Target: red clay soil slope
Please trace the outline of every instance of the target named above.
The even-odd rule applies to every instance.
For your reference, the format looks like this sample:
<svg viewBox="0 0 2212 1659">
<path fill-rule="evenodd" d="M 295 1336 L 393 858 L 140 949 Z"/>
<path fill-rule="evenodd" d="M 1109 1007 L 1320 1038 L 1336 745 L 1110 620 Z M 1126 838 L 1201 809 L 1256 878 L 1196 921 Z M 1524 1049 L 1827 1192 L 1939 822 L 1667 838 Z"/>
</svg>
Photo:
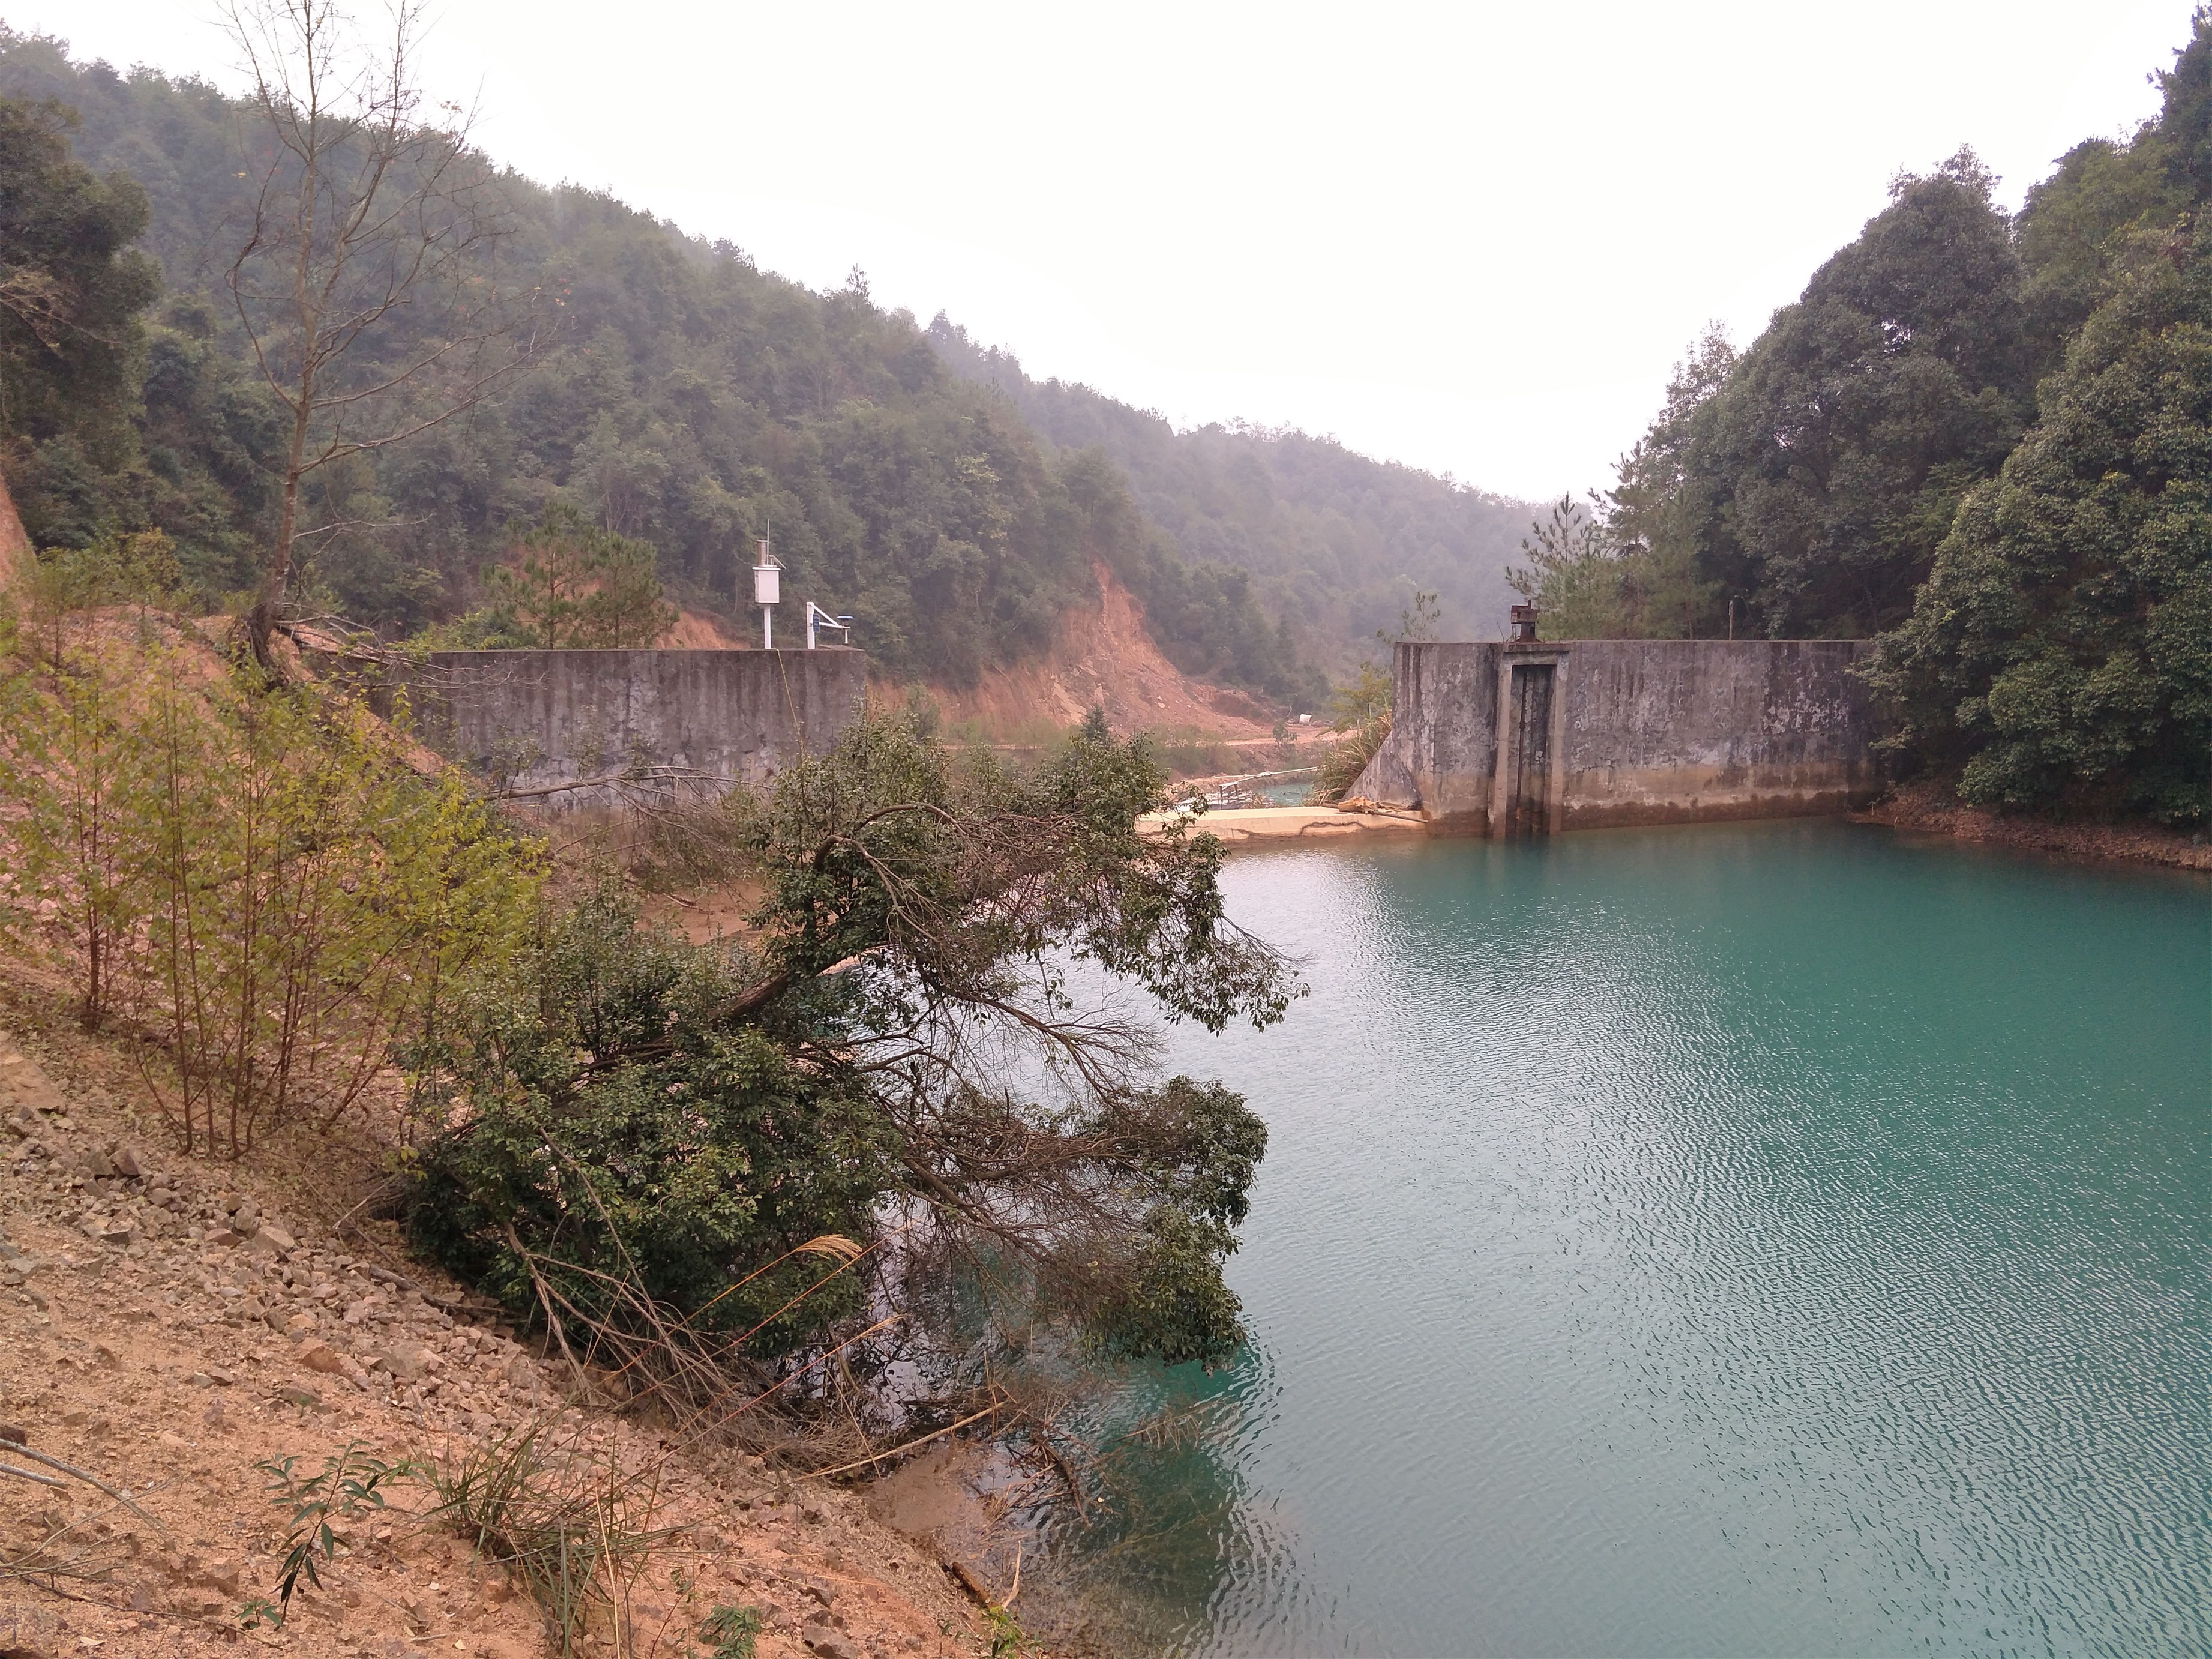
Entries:
<svg viewBox="0 0 2212 1659">
<path fill-rule="evenodd" d="M 1185 676 L 1164 656 L 1147 632 L 1141 605 L 1103 564 L 1095 568 L 1100 592 L 1097 605 L 1076 607 L 1062 617 L 1054 645 L 1042 659 L 1010 667 L 990 669 L 970 688 L 926 687 L 951 724 L 972 726 L 1001 741 L 1035 740 L 1042 728 L 1062 729 L 1079 720 L 1092 707 L 1102 707 L 1116 731 L 1148 730 L 1246 741 L 1267 739 L 1283 713 L 1256 694 L 1208 684 Z"/>
<path fill-rule="evenodd" d="M 680 611 L 673 626 L 656 641 L 658 647 L 670 649 L 737 649 L 757 643 L 757 633 L 749 639 L 740 638 L 727 621 L 709 612 L 693 611 Z M 786 643 L 803 643 L 803 630 L 798 639 Z"/>
</svg>

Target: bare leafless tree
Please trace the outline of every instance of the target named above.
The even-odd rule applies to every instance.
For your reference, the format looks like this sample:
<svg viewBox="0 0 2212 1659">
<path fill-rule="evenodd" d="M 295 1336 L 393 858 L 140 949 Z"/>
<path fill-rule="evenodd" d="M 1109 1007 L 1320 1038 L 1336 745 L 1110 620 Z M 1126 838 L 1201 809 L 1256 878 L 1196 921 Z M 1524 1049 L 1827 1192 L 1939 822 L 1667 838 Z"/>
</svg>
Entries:
<svg viewBox="0 0 2212 1659">
<path fill-rule="evenodd" d="M 254 185 L 246 234 L 228 272 L 228 289 L 260 371 L 289 416 L 278 520 L 246 632 L 256 655 L 269 663 L 268 640 L 294 579 L 298 540 L 337 526 L 301 527 L 302 483 L 321 467 L 413 437 L 474 406 L 536 346 L 532 297 L 500 283 L 495 258 L 512 218 L 496 173 L 467 144 L 473 114 L 451 103 L 427 112 L 416 69 L 423 15 L 417 0 L 393 0 L 380 44 L 331 0 L 234 0 L 226 18 L 252 83 L 246 161 Z"/>
</svg>

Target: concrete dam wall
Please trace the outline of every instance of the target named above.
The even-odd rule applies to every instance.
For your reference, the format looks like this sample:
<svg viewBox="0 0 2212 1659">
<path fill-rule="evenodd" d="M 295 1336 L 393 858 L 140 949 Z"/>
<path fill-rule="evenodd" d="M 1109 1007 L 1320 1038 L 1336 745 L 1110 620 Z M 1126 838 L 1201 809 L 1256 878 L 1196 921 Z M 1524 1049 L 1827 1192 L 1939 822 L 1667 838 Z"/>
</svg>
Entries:
<svg viewBox="0 0 2212 1659">
<path fill-rule="evenodd" d="M 1497 836 L 1610 826 L 1833 813 L 1877 793 L 1867 692 L 1850 669 L 1869 648 L 1865 642 L 1760 641 L 1402 642 L 1395 649 L 1392 732 L 1349 793 L 1422 813 L 1438 832 Z"/>
<path fill-rule="evenodd" d="M 750 651 L 642 649 L 437 652 L 388 678 L 404 686 L 424 740 L 515 796 L 538 799 L 550 811 L 617 809 L 644 797 L 720 795 L 738 783 L 761 784 L 804 754 L 822 754 L 866 711 L 866 658 L 851 649 Z"/>
</svg>

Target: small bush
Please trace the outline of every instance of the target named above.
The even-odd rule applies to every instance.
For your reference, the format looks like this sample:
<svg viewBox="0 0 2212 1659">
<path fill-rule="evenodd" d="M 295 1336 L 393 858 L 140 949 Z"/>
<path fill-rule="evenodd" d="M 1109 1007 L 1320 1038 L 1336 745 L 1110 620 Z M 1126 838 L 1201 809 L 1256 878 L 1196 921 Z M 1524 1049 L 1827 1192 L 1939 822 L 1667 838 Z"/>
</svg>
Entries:
<svg viewBox="0 0 2212 1659">
<path fill-rule="evenodd" d="M 1390 733 L 1390 723 L 1388 715 L 1352 729 L 1350 734 L 1328 746 L 1317 763 L 1311 798 L 1316 803 L 1332 804 L 1343 799 Z"/>
<path fill-rule="evenodd" d="M 318 1589 L 321 1586 L 316 1560 L 333 1561 L 344 1542 L 333 1523 L 385 1508 L 384 1487 L 416 1473 L 411 1463 L 389 1464 L 362 1451 L 358 1442 L 351 1442 L 337 1455 L 327 1458 L 320 1474 L 304 1477 L 298 1473 L 296 1457 L 259 1461 L 255 1467 L 269 1476 L 275 1505 L 292 1510 L 276 1586 L 277 1601 L 258 1599 L 247 1605 L 244 1620 L 250 1627 L 265 1620 L 279 1629 L 285 1623 L 301 1577 Z"/>
<path fill-rule="evenodd" d="M 1340 738 L 1324 751 L 1318 763 L 1311 800 L 1330 805 L 1344 798 L 1392 730 L 1392 683 L 1389 674 L 1373 663 L 1364 663 L 1352 682 L 1331 693 L 1332 730 Z"/>
<path fill-rule="evenodd" d="M 766 1628 L 759 1613 L 754 1607 L 718 1605 L 701 1624 L 700 1638 L 714 1644 L 708 1659 L 755 1659 L 757 1638 Z"/>
</svg>

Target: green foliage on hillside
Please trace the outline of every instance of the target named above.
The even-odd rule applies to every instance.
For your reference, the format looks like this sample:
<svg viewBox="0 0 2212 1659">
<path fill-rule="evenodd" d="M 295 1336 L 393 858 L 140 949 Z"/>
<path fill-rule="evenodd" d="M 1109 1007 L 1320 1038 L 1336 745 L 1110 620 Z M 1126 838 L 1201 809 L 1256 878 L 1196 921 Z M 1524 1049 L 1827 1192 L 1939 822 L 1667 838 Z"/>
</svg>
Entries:
<svg viewBox="0 0 2212 1659">
<path fill-rule="evenodd" d="M 1161 416 L 1131 407 L 1085 386 L 1030 380 L 1012 353 L 982 348 L 941 314 L 928 328 L 929 341 L 959 374 L 997 388 L 1054 447 L 1097 449 L 1127 472 L 1136 503 L 1188 573 L 1181 580 L 1127 573 L 1155 614 L 1184 617 L 1176 637 L 1202 640 L 1196 612 L 1252 592 L 1279 614 L 1304 618 L 1312 640 L 1341 668 L 1353 649 L 1388 627 L 1419 590 L 1440 595 L 1448 637 L 1493 637 L 1501 633 L 1510 595 L 1503 574 L 1527 507 L 1396 463 L 1377 461 L 1304 432 L 1213 425 L 1178 434 Z M 1234 585 L 1235 572 L 1249 572 L 1249 588 Z"/>
<path fill-rule="evenodd" d="M 2056 368 L 2105 278 L 2106 246 L 2120 228 L 2186 206 L 2131 148 L 2096 142 L 2073 151 L 2012 221 L 1994 204 L 1995 177 L 1964 149 L 1929 176 L 1899 175 L 1890 202 L 1740 356 L 1710 336 L 1679 373 L 1666 410 L 1624 468 L 1621 488 L 1639 507 L 1609 526 L 1614 540 L 1670 553 L 1679 599 L 1667 628 L 1634 618 L 1632 632 L 1721 632 L 1732 599 L 1739 631 L 1783 636 L 1868 636 L 1904 620 L 1967 490 L 1995 474 L 2034 416 L 2036 383 Z M 1638 477 L 1638 464 L 1667 450 L 1670 465 L 1656 482 Z"/>
<path fill-rule="evenodd" d="M 1966 487 L 1995 471 L 2027 424 L 2036 363 L 2026 349 L 2020 295 L 2021 264 L 2007 221 L 1990 199 L 1996 179 L 1964 150 L 1929 177 L 1901 177 L 1892 188 L 1892 204 L 1814 276 L 1799 302 L 1782 308 L 1700 413 L 1684 460 L 1687 485 L 1697 493 L 1698 574 L 1742 602 L 1753 631 L 1783 636 L 1864 636 L 1901 620 Z"/>
<path fill-rule="evenodd" d="M 1711 629 L 1715 612 L 1727 626 L 1727 604 L 1698 573 L 1698 514 L 1705 496 L 1686 486 L 1685 465 L 1699 412 L 1724 385 L 1738 358 L 1718 325 L 1713 323 L 1692 345 L 1670 375 L 1665 404 L 1651 426 L 1619 464 L 1617 483 L 1584 505 L 1563 496 L 1546 519 L 1534 521 L 1520 548 L 1526 564 L 1506 572 L 1510 585 L 1540 608 L 1541 631 L 1551 638 L 1690 638 Z"/>
<path fill-rule="evenodd" d="M 1157 636 L 1185 666 L 1285 695 L 1319 695 L 1284 605 L 1262 607 L 1241 572 L 1182 560 L 1142 518 L 1117 467 L 1095 455 L 1042 444 L 1005 400 L 948 371 L 910 316 L 876 307 L 860 276 L 821 295 L 758 270 L 734 246 L 698 240 L 601 194 L 498 179 L 507 205 L 500 280 L 536 296 L 542 345 L 494 399 L 403 446 L 325 468 L 308 480 L 302 555 L 313 599 L 391 633 L 409 633 L 481 608 L 486 567 L 520 562 L 507 527 L 565 505 L 627 543 L 650 544 L 670 598 L 737 617 L 754 538 L 772 532 L 791 595 L 854 614 L 870 655 L 892 674 L 967 684 L 985 665 L 1042 650 L 1068 606 L 1097 599 L 1096 564 L 1121 572 L 1145 601 Z M 160 527 L 173 538 L 187 575 L 209 599 L 248 586 L 272 528 L 268 471 L 277 440 L 274 399 L 248 371 L 220 283 L 246 216 L 240 143 L 254 142 L 242 108 L 199 82 L 70 62 L 60 43 L 0 28 L 0 97 L 62 99 L 82 112 L 76 151 L 94 169 L 137 177 L 145 192 L 136 218 L 174 297 L 143 332 L 143 374 L 71 380 L 79 422 L 109 434 L 104 447 L 6 412 L 9 477 L 33 538 L 46 546 L 85 546 L 108 531 Z M 419 319 L 395 313 L 356 347 L 365 371 L 402 362 L 425 343 Z M 139 200 L 127 180 L 100 186 L 88 176 L 76 188 Z"/>
<path fill-rule="evenodd" d="M 143 192 L 126 176 L 98 177 L 70 157 L 68 134 L 75 121 L 70 111 L 53 102 L 0 101 L 0 407 L 9 427 L 34 441 L 67 441 L 101 458 L 120 453 L 130 443 L 127 421 L 142 371 L 143 339 L 137 317 L 158 290 L 158 275 L 150 259 L 131 246 L 147 225 L 148 210 Z"/>
<path fill-rule="evenodd" d="M 1966 799 L 2008 807 L 2051 804 L 2194 822 L 2212 815 L 2212 263 L 2189 233 L 2147 231 L 2075 341 L 2063 371 L 2043 388 L 2043 416 L 1994 482 L 1968 495 L 1909 621 L 1884 642 L 1879 679 L 1906 713 L 1903 738 L 1925 759 L 1957 769 Z"/>
<path fill-rule="evenodd" d="M 2212 159 L 2212 14 L 2200 8 L 2164 87 L 2162 113 L 2127 143 L 2091 139 L 2070 151 L 2009 221 L 1993 205 L 1993 178 L 1965 150 L 1929 177 L 1900 176 L 1891 201 L 1740 356 L 1711 332 L 1676 370 L 1666 405 L 1608 491 L 1534 526 L 1515 583 L 1545 608 L 1547 636 L 1752 634 L 1886 637 L 1876 678 L 1892 700 L 1901 757 L 1954 778 L 1967 799 L 2008 807 L 2135 813 L 2191 822 L 2212 814 L 2212 730 L 2204 724 L 2212 647 L 2201 588 L 2212 526 L 2201 460 L 2207 441 L 2198 240 Z"/>
<path fill-rule="evenodd" d="M 1909 619 L 1884 641 L 1876 681 L 1895 697 L 1906 757 L 1954 775 L 1965 798 L 2000 806 L 2136 814 L 2181 823 L 2212 817 L 2212 268 L 2200 243 L 2212 152 L 2212 12 L 2198 9 L 2189 43 L 2162 81 L 2162 115 L 2127 145 L 2084 144 L 2031 194 L 2021 225 L 2031 343 L 2072 331 L 2063 365 L 2038 387 L 2039 419 L 1994 479 L 1966 495 Z"/>
<path fill-rule="evenodd" d="M 272 494 L 267 467 L 276 442 L 275 402 L 218 339 L 217 313 L 205 299 L 173 298 L 147 313 L 180 258 L 205 269 L 226 214 L 197 215 L 171 186 L 184 171 L 221 185 L 216 203 L 235 191 L 235 137 L 216 94 L 142 76 L 127 84 L 102 67 L 78 71 L 54 45 L 0 27 L 0 164 L 9 222 L 0 245 L 1 282 L 20 288 L 23 268 L 46 260 L 70 319 L 64 338 L 52 343 L 18 331 L 0 361 L 0 461 L 27 529 L 40 546 L 83 549 L 120 533 L 160 528 L 171 536 L 193 585 L 210 598 L 248 585 Z M 145 102 L 136 124 L 118 131 L 114 116 L 131 96 Z"/>
<path fill-rule="evenodd" d="M 552 502 L 534 527 L 511 526 L 518 562 L 493 567 L 484 573 L 491 604 L 459 625 L 475 624 L 482 637 L 469 643 L 488 648 L 611 648 L 651 646 L 675 623 L 674 611 L 664 603 L 651 544 L 610 534 L 586 519 L 573 504 Z"/>
</svg>

